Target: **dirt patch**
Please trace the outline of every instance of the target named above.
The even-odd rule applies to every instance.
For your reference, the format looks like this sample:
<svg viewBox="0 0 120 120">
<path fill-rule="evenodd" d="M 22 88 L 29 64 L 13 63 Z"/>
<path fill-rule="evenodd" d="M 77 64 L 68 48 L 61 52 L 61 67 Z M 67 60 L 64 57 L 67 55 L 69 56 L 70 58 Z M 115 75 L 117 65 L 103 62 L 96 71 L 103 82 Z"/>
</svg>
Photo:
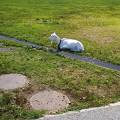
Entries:
<svg viewBox="0 0 120 120">
<path fill-rule="evenodd" d="M 23 75 L 19 74 L 4 74 L 6 75 L 1 75 L 0 78 L 0 89 L 5 90 L 11 90 L 19 88 L 25 87 L 25 86 L 28 82 L 27 77 Z"/>
<path fill-rule="evenodd" d="M 67 108 L 70 103 L 70 101 L 67 96 L 63 94 L 53 90 L 45 90 L 38 92 L 39 93 L 33 95 L 30 99 L 30 103 L 33 109 L 38 110 L 45 110 L 49 112 L 49 113 L 52 112 L 52 113 L 60 111 L 66 108 Z"/>
</svg>

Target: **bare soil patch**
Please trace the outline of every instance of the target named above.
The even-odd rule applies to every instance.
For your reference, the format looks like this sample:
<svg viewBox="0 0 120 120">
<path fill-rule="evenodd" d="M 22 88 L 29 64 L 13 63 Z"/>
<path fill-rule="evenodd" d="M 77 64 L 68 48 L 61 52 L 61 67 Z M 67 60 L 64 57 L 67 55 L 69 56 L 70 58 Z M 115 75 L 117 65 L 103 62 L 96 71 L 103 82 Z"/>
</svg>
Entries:
<svg viewBox="0 0 120 120">
<path fill-rule="evenodd" d="M 68 107 L 70 103 L 70 101 L 67 96 L 59 92 L 52 90 L 45 90 L 38 92 L 39 93 L 33 95 L 30 99 L 30 103 L 33 109 L 38 110 L 45 110 L 49 112 L 53 112 L 52 113 L 60 111 Z"/>
</svg>

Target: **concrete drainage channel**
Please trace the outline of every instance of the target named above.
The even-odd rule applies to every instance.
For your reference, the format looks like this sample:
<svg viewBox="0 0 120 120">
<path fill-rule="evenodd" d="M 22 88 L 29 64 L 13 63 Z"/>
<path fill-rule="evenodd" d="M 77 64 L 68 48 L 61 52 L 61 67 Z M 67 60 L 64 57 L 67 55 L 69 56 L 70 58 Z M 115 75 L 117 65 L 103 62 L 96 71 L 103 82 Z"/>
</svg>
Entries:
<svg viewBox="0 0 120 120">
<path fill-rule="evenodd" d="M 31 42 L 26 41 L 22 40 L 18 40 L 18 39 L 2 35 L 0 35 L 0 39 L 5 40 L 14 41 L 18 43 L 21 43 L 27 46 L 38 49 L 49 50 L 56 53 L 57 54 L 63 56 L 67 58 L 74 59 L 86 62 L 97 65 L 103 67 L 115 70 L 120 71 L 120 65 L 116 65 L 106 62 L 96 59 L 89 57 L 82 56 L 75 54 L 67 52 L 61 51 L 63 52 L 56 52 L 56 50 L 51 48 L 46 48 L 48 47 L 38 45 Z"/>
</svg>

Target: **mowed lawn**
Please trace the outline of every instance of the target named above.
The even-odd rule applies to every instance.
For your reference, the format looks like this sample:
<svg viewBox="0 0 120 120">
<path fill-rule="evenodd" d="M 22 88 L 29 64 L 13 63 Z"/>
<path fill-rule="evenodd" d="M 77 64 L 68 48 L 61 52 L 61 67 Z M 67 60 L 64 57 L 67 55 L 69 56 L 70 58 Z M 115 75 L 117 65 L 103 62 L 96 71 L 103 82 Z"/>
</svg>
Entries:
<svg viewBox="0 0 120 120">
<path fill-rule="evenodd" d="M 68 59 L 60 56 L 58 56 L 52 53 L 41 51 L 43 50 L 35 50 L 27 48 L 22 48 L 22 45 L 16 44 L 13 41 L 12 43 L 8 42 L 1 42 L 7 45 L 7 47 L 14 46 L 16 47 L 16 51 L 8 52 L 0 52 L 0 74 L 15 73 L 17 73 L 25 75 L 29 78 L 30 82 L 30 85 L 24 89 L 19 89 L 12 92 L 8 92 L 0 91 L 0 119 L 3 120 L 8 120 L 6 119 L 13 120 L 20 119 L 20 120 L 33 118 L 37 118 L 45 113 L 44 111 L 34 111 L 30 108 L 28 103 L 27 101 L 27 97 L 35 92 L 45 89 L 51 88 L 51 89 L 60 91 L 67 95 L 68 95 L 69 98 L 71 102 L 70 106 L 62 112 L 68 111 L 71 110 L 80 110 L 80 109 L 92 107 L 105 105 L 110 103 L 119 101 L 120 99 L 120 72 L 114 71 L 107 69 L 102 68 L 97 66 L 82 62 Z"/>
<path fill-rule="evenodd" d="M 93 0 L 95 1 L 87 0 L 30 0 L 0 0 L 0 34 L 8 35 L 9 36 L 34 42 L 35 43 L 46 46 L 51 47 L 48 38 L 51 33 L 55 31 L 59 35 L 62 37 L 74 38 L 79 40 L 83 42 L 85 46 L 85 53 L 82 53 L 82 55 L 90 56 L 107 61 L 116 64 L 120 64 L 120 0 Z M 41 90 L 49 88 L 60 91 L 67 95 L 70 98 L 71 102 L 70 106 L 62 112 L 73 110 L 78 110 L 91 107 L 100 106 L 108 104 L 112 102 L 116 102 L 120 100 L 120 72 L 107 69 L 99 67 L 98 66 L 76 60 L 68 59 L 46 51 L 27 48 L 21 44 L 18 44 L 14 42 L 0 40 L 0 43 L 4 43 L 8 47 L 14 47 L 17 49 L 15 51 L 7 52 L 0 52 L 0 74 L 15 73 L 26 75 L 30 81 L 30 85 L 24 89 L 19 89 L 12 92 L 4 91 L 0 91 L 0 120 L 18 120 L 16 119 L 22 120 L 38 118 L 46 112 L 44 111 L 33 111 L 30 107 L 27 101 L 27 97 L 33 93 Z"/>
<path fill-rule="evenodd" d="M 48 40 L 49 35 L 53 32 L 55 32 L 62 37 L 66 37 L 70 38 L 77 39 L 83 42 L 84 45 L 86 50 L 84 54 L 82 55 L 90 56 L 107 61 L 108 61 L 115 64 L 120 64 L 120 0 L 92 0 L 94 1 L 88 0 L 34 0 L 0 0 L 0 33 L 3 34 L 27 40 L 50 47 L 50 43 Z"/>
</svg>

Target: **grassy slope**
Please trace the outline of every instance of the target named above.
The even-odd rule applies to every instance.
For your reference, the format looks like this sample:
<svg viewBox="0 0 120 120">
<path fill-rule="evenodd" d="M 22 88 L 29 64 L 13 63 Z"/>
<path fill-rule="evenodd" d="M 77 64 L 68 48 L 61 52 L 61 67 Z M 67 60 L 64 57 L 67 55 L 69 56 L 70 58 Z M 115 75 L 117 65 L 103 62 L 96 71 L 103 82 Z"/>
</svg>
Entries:
<svg viewBox="0 0 120 120">
<path fill-rule="evenodd" d="M 0 33 L 21 38 L 41 44 L 48 46 L 50 45 L 47 39 L 50 33 L 54 31 L 58 32 L 60 36 L 73 38 L 80 39 L 85 44 L 86 50 L 84 54 L 89 56 L 93 56 L 97 58 L 109 61 L 116 64 L 120 64 L 120 34 L 119 36 L 120 28 L 120 14 L 119 0 L 95 0 L 91 2 L 91 0 L 72 0 L 23 0 L 18 1 L 16 0 L 0 0 Z M 106 104 L 120 100 L 120 73 L 109 70 L 85 63 L 71 60 L 49 53 L 37 50 L 33 50 L 26 48 L 19 48 L 14 52 L 0 53 L 0 74 L 9 73 L 19 73 L 24 74 L 29 77 L 32 83 L 32 88 L 25 88 L 27 89 L 22 91 L 20 90 L 15 91 L 12 93 L 5 93 L 0 91 L 0 120 L 12 119 L 27 119 L 39 117 L 44 112 L 29 111 L 24 100 L 26 96 L 26 92 L 32 92 L 36 90 L 36 89 L 49 87 L 55 89 L 63 91 L 70 96 L 72 103 L 67 110 L 73 110 L 102 105 Z M 17 44 L 13 42 L 4 41 L 6 42 L 0 41 L 8 46 L 7 47 L 11 46 L 22 47 L 22 45 Z M 18 102 L 19 100 L 23 102 Z M 15 100 L 15 96 L 17 97 Z"/>
<path fill-rule="evenodd" d="M 48 41 L 48 36 L 52 33 L 50 32 L 56 31 L 61 37 L 65 37 L 74 38 L 80 40 L 84 43 L 86 50 L 87 51 L 83 54 L 86 55 L 91 56 L 108 61 L 109 61 L 116 64 L 120 64 L 120 28 L 120 1 L 118 0 L 77 0 L 64 0 L 28 0 L 19 0 L 21 1 L 13 0 L 1 0 L 0 3 L 0 33 L 21 38 L 41 44 L 48 46 L 50 46 L 50 45 Z"/>
<path fill-rule="evenodd" d="M 22 97 L 17 96 L 19 97 L 16 98 L 21 98 L 20 101 L 24 101 L 23 96 L 27 95 L 23 92 L 28 90 L 28 94 L 31 91 L 36 91 L 36 89 L 41 88 L 39 89 L 47 88 L 58 89 L 56 90 L 64 91 L 70 98 L 72 102 L 70 106 L 67 110 L 73 110 L 102 105 L 106 104 L 120 100 L 119 95 L 120 97 L 120 73 L 118 72 L 114 72 L 108 69 L 101 68 L 93 65 L 87 64 L 89 63 L 80 62 L 68 59 L 49 53 L 37 50 L 32 50 L 27 48 L 19 49 L 16 49 L 16 52 L 12 52 L 0 53 L 0 74 L 9 73 L 20 73 L 25 75 L 28 76 L 31 81 L 32 85 L 32 87 L 25 90 L 21 92 L 21 90 L 16 92 L 16 91 L 11 94 L 16 95 L 21 95 Z M 0 114 L 1 119 L 5 119 L 7 113 L 7 118 L 15 119 L 18 118 L 23 118 L 21 119 L 29 118 L 33 118 L 37 117 L 43 113 L 39 112 L 30 112 L 23 109 L 26 103 L 21 103 L 21 102 L 16 106 L 13 98 L 10 98 L 13 103 L 9 102 L 9 103 L 6 108 L 5 107 L 6 105 L 3 104 L 0 98 L 0 102 L 3 107 L 1 105 L 1 109 L 3 109 L 1 116 Z M 6 43 L 9 44 L 13 46 L 19 46 L 15 44 Z M 16 111 L 14 114 L 10 112 L 14 111 Z M 22 109 L 18 107 L 22 105 Z M 7 100 L 8 102 L 8 98 L 7 96 Z M 13 104 L 12 106 L 10 105 Z"/>
</svg>

